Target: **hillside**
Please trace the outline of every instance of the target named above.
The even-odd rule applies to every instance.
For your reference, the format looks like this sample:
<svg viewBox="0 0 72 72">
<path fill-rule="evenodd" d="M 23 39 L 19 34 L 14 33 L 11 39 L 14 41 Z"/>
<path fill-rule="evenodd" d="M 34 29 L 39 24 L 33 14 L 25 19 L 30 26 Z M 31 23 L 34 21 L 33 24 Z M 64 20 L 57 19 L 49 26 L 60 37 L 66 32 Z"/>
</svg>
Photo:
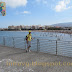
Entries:
<svg viewBox="0 0 72 72">
<path fill-rule="evenodd" d="M 69 23 L 62 23 L 54 24 L 51 26 L 55 26 L 66 27 L 72 27 L 72 22 L 67 22 Z"/>
</svg>

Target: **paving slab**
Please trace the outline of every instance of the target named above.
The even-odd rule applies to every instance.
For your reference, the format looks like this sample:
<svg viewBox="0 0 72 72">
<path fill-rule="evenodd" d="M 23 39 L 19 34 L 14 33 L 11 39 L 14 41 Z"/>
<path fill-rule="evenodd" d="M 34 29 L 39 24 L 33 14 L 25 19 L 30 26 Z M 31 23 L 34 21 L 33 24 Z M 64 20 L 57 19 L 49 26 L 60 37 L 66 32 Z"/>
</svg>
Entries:
<svg viewBox="0 0 72 72">
<path fill-rule="evenodd" d="M 44 53 L 38 52 L 40 53 L 34 52 L 30 52 L 26 53 L 25 50 L 21 49 L 20 49 L 9 47 L 0 46 L 0 72 L 72 72 L 72 58 L 71 57 L 59 56 L 46 53 Z M 16 62 L 16 66 L 15 64 Z"/>
</svg>

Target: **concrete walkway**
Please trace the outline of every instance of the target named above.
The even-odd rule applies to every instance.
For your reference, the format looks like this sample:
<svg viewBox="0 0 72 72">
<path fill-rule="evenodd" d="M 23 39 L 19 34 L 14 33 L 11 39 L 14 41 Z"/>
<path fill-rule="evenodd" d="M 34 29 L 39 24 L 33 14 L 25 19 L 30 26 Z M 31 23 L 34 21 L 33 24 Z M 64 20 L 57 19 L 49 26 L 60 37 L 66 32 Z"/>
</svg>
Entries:
<svg viewBox="0 0 72 72">
<path fill-rule="evenodd" d="M 58 56 L 45 53 L 40 53 L 34 52 L 26 53 L 24 50 L 13 48 L 0 46 L 0 72 L 72 72 L 72 58 L 68 57 Z M 8 64 L 11 63 L 15 63 L 16 61 L 17 65 L 12 65 L 14 64 L 10 65 Z M 22 63 L 20 66 L 19 63 Z"/>
</svg>

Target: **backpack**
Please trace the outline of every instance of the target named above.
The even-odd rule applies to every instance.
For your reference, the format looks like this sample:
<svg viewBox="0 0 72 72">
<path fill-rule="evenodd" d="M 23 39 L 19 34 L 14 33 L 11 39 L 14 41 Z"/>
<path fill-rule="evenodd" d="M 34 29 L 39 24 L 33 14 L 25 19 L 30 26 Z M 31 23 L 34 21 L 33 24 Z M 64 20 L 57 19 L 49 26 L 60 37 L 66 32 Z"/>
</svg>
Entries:
<svg viewBox="0 0 72 72">
<path fill-rule="evenodd" d="M 27 35 L 26 37 L 26 41 L 28 39 Z"/>
</svg>

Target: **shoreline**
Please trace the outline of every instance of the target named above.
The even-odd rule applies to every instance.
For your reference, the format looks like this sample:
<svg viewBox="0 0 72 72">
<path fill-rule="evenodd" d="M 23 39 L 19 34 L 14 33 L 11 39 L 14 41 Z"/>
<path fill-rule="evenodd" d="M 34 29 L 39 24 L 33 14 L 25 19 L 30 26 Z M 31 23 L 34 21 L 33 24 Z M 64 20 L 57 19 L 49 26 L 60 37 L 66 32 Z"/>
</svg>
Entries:
<svg viewBox="0 0 72 72">
<path fill-rule="evenodd" d="M 72 30 L 31 30 L 33 32 L 51 32 L 60 33 L 71 34 L 72 34 Z M 29 30 L 22 30 L 20 31 L 16 31 L 19 32 L 28 32 Z M 15 29 L 14 31 L 16 32 Z"/>
<path fill-rule="evenodd" d="M 45 32 L 51 32 L 60 33 L 71 34 L 72 34 L 72 30 L 51 30 L 47 31 L 42 31 Z"/>
</svg>

